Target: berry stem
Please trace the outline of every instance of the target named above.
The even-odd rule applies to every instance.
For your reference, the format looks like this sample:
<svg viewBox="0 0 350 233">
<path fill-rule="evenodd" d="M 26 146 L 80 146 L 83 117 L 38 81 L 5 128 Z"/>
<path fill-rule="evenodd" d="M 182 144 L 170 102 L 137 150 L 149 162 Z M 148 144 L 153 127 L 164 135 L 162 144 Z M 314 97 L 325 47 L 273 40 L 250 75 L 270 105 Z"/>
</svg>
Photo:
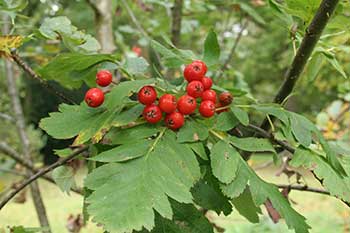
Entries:
<svg viewBox="0 0 350 233">
<path fill-rule="evenodd" d="M 151 146 L 147 152 L 145 156 L 146 156 L 146 158 L 148 157 L 150 153 L 154 150 L 155 147 L 158 143 L 161 138 L 164 134 L 167 129 L 168 128 L 163 128 L 162 130 L 157 137 L 154 142 Z"/>
</svg>

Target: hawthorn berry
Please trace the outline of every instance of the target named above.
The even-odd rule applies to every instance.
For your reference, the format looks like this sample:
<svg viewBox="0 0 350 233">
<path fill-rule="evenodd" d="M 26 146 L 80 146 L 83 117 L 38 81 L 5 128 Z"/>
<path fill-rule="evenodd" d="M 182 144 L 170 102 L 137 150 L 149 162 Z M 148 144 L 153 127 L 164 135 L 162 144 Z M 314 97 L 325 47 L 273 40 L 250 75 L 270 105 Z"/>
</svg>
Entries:
<svg viewBox="0 0 350 233">
<path fill-rule="evenodd" d="M 219 102 L 223 105 L 221 106 L 226 106 L 231 104 L 233 100 L 233 97 L 231 93 L 227 92 L 222 92 L 219 96 Z"/>
<path fill-rule="evenodd" d="M 207 77 L 203 77 L 201 81 L 204 87 L 204 90 L 209 90 L 212 86 L 213 83 L 211 78 Z"/>
<path fill-rule="evenodd" d="M 216 101 L 216 92 L 213 90 L 205 90 L 202 95 L 202 101 L 209 100 L 215 103 Z"/>
<path fill-rule="evenodd" d="M 146 121 L 153 124 L 159 122 L 162 118 L 162 112 L 158 105 L 152 104 L 145 107 L 143 111 L 143 116 Z"/>
<path fill-rule="evenodd" d="M 196 102 L 195 98 L 192 97 L 188 95 L 185 95 L 180 97 L 177 104 L 177 109 L 178 107 L 179 112 L 185 115 L 187 115 L 191 114 L 195 111 L 197 103 Z"/>
<path fill-rule="evenodd" d="M 212 117 L 215 113 L 215 103 L 209 100 L 204 100 L 206 101 L 201 102 L 199 109 L 200 114 L 204 117 Z"/>
<path fill-rule="evenodd" d="M 157 93 L 155 89 L 151 86 L 143 86 L 138 93 L 138 98 L 139 102 L 145 105 L 149 105 L 153 103 L 154 103 L 157 98 Z"/>
<path fill-rule="evenodd" d="M 191 81 L 187 86 L 186 90 L 188 95 L 193 97 L 196 98 L 201 97 L 204 90 L 204 88 L 203 84 L 199 81 L 194 80 L 196 81 Z"/>
<path fill-rule="evenodd" d="M 177 106 L 176 97 L 170 94 L 164 94 L 164 95 L 160 97 L 159 102 L 159 104 L 158 104 L 161 110 L 166 113 L 171 113 L 175 111 Z"/>
<path fill-rule="evenodd" d="M 138 46 L 134 46 L 133 45 L 132 50 L 138 57 L 140 57 L 142 53 L 142 49 Z"/>
<path fill-rule="evenodd" d="M 165 119 L 165 123 L 168 128 L 175 130 L 181 128 L 183 125 L 185 120 L 183 114 L 182 114 L 178 112 L 175 112 L 168 114 Z"/>
<path fill-rule="evenodd" d="M 103 91 L 98 88 L 91 88 L 86 92 L 85 97 L 84 99 L 88 106 L 96 108 L 94 107 L 96 107 L 100 106 L 104 101 L 104 95 Z"/>
<path fill-rule="evenodd" d="M 96 82 L 99 86 L 104 87 L 105 87 L 111 84 L 112 80 L 112 73 L 110 71 L 106 70 L 100 70 L 96 75 Z"/>
<path fill-rule="evenodd" d="M 200 81 L 204 76 L 206 74 L 207 68 L 206 64 L 204 62 L 197 60 L 186 66 L 184 70 L 184 75 L 185 79 L 189 82 L 196 80 Z"/>
</svg>

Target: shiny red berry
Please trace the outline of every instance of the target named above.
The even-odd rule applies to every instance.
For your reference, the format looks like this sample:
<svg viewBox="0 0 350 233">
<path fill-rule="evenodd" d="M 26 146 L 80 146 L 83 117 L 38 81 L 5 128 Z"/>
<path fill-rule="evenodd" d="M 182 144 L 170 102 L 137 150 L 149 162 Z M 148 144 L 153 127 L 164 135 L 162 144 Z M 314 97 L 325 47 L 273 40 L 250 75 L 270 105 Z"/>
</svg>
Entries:
<svg viewBox="0 0 350 233">
<path fill-rule="evenodd" d="M 195 81 L 197 80 L 190 82 L 187 86 L 186 90 L 188 95 L 193 97 L 196 98 L 201 97 L 204 90 L 203 84 L 199 81 Z"/>
<path fill-rule="evenodd" d="M 142 52 L 142 49 L 138 46 L 134 46 L 133 45 L 132 50 L 138 57 L 141 56 Z"/>
<path fill-rule="evenodd" d="M 158 104 L 161 110 L 166 113 L 171 113 L 175 111 L 177 107 L 176 97 L 170 94 L 164 94 L 164 95 L 160 97 L 159 102 L 159 104 Z"/>
<path fill-rule="evenodd" d="M 197 60 L 186 66 L 184 70 L 184 76 L 187 81 L 190 82 L 194 80 L 198 80 L 199 81 L 203 78 L 206 73 L 207 69 L 207 67 L 204 62 Z"/>
<path fill-rule="evenodd" d="M 227 92 L 222 92 L 219 96 L 219 102 L 223 105 L 221 106 L 226 106 L 231 104 L 233 100 L 233 97 L 231 93 Z"/>
<path fill-rule="evenodd" d="M 211 78 L 207 77 L 203 77 L 201 81 L 204 87 L 204 90 L 209 90 L 212 86 L 213 83 Z"/>
<path fill-rule="evenodd" d="M 215 91 L 213 90 L 207 90 L 203 92 L 202 97 L 202 101 L 209 100 L 215 103 L 216 101 L 217 96 Z"/>
<path fill-rule="evenodd" d="M 112 80 L 112 73 L 110 71 L 106 70 L 100 70 L 96 75 L 96 81 L 97 85 L 102 86 L 100 87 L 105 87 L 111 84 Z"/>
<path fill-rule="evenodd" d="M 85 97 L 84 99 L 88 106 L 96 108 L 94 107 L 97 107 L 104 103 L 104 95 L 103 91 L 98 88 L 91 88 L 86 92 Z"/>
<path fill-rule="evenodd" d="M 199 109 L 200 114 L 204 117 L 208 117 L 206 118 L 212 117 L 215 113 L 215 103 L 209 100 L 204 100 L 206 101 L 201 102 Z"/>
<path fill-rule="evenodd" d="M 154 103 L 157 98 L 157 94 L 155 89 L 151 86 L 143 86 L 138 93 L 138 98 L 139 102 L 145 105 L 148 105 Z"/>
<path fill-rule="evenodd" d="M 185 120 L 183 114 L 182 114 L 178 112 L 174 112 L 166 116 L 165 120 L 165 124 L 166 124 L 168 128 L 175 130 L 181 128 L 183 125 Z"/>
<path fill-rule="evenodd" d="M 162 118 L 162 112 L 160 108 L 157 105 L 153 104 L 151 105 L 145 106 L 144 110 L 143 111 L 143 116 L 146 121 L 153 124 L 159 122 Z"/>
<path fill-rule="evenodd" d="M 183 115 L 188 115 L 194 112 L 196 108 L 197 103 L 196 102 L 195 98 L 192 97 L 188 95 L 183 95 L 185 96 L 180 97 L 178 101 L 177 107 L 180 113 L 185 114 Z"/>
</svg>

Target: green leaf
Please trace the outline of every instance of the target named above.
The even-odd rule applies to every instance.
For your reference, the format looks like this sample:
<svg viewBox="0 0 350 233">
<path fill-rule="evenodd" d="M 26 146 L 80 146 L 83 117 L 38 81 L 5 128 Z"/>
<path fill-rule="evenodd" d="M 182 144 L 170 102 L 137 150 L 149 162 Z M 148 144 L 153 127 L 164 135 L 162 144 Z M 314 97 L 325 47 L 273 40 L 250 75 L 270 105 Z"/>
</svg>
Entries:
<svg viewBox="0 0 350 233">
<path fill-rule="evenodd" d="M 117 115 L 116 116 L 113 120 L 112 125 L 115 127 L 119 127 L 131 124 L 137 120 L 142 114 L 144 107 L 143 105 L 139 104 L 138 104 L 126 110 Z"/>
<path fill-rule="evenodd" d="M 208 130 L 206 126 L 195 121 L 186 121 L 183 127 L 181 128 L 180 129 L 177 135 L 177 141 L 181 143 L 188 142 L 193 142 L 202 141 L 208 138 L 209 134 Z"/>
<path fill-rule="evenodd" d="M 142 57 L 127 57 L 126 61 L 123 67 L 129 74 L 133 75 L 142 74 L 146 72 L 149 66 L 148 62 Z"/>
<path fill-rule="evenodd" d="M 44 228 L 26 228 L 22 226 L 14 226 L 13 228 L 12 226 L 10 232 L 13 233 L 30 233 L 43 232 L 43 231 L 48 229 Z"/>
<path fill-rule="evenodd" d="M 62 191 L 62 192 L 66 192 L 68 195 L 71 188 L 76 186 L 76 182 L 75 181 L 73 168 L 68 166 L 62 166 L 53 170 L 52 175 L 52 177 L 58 186 Z"/>
<path fill-rule="evenodd" d="M 68 18 L 64 16 L 57 16 L 59 17 L 46 18 L 40 27 L 39 32 L 45 37 L 49 39 L 62 39 L 67 48 L 75 52 L 88 52 L 86 53 L 97 52 L 101 47 L 97 40 L 90 35 L 88 35 L 79 30 L 74 26 L 73 26 Z"/>
<path fill-rule="evenodd" d="M 213 147 L 210 155 L 212 171 L 213 171 L 213 175 L 217 178 L 223 183 L 227 184 L 232 182 L 236 175 L 236 172 L 238 168 L 238 157 L 240 157 L 239 153 L 225 141 L 218 141 Z"/>
<path fill-rule="evenodd" d="M 206 174 L 204 178 L 197 183 L 192 189 L 192 195 L 193 193 L 195 203 L 204 208 L 210 210 L 214 210 L 219 215 L 222 211 L 226 216 L 232 212 L 232 206 L 227 198 L 223 194 L 220 189 L 219 184 L 216 179 L 209 170 Z"/>
<path fill-rule="evenodd" d="M 256 207 L 253 201 L 252 196 L 250 191 L 247 187 L 244 192 L 239 196 L 233 199 L 232 203 L 239 213 L 252 223 L 257 223 L 259 222 L 259 218 L 258 214 L 262 214 L 260 207 Z"/>
<path fill-rule="evenodd" d="M 230 143 L 237 148 L 238 148 L 245 151 L 256 152 L 264 152 L 266 151 L 276 153 L 274 148 L 268 139 L 258 138 L 250 137 L 240 138 L 232 136 L 231 138 L 230 136 Z"/>
<path fill-rule="evenodd" d="M 189 143 L 187 144 L 200 158 L 204 160 L 208 160 L 208 156 L 206 152 L 205 148 L 202 142 L 196 142 L 192 143 Z"/>
<path fill-rule="evenodd" d="M 133 140 L 128 143 L 116 147 L 110 150 L 105 151 L 101 153 L 94 157 L 91 157 L 90 160 L 92 160 L 102 162 L 121 162 L 137 158 L 142 156 L 146 154 L 147 150 L 150 146 L 151 145 L 151 141 L 150 140 L 136 141 Z"/>
<path fill-rule="evenodd" d="M 310 122 L 304 117 L 300 115 L 292 113 L 290 113 L 290 119 L 292 132 L 297 141 L 304 146 L 307 147 L 311 144 L 312 140 L 312 132 L 314 128 L 314 127 L 311 122 Z"/>
<path fill-rule="evenodd" d="M 302 0 L 286 0 L 287 7 L 285 8 L 286 12 L 302 19 L 305 23 L 307 25 L 309 24 L 316 12 L 319 7 L 321 0 L 306 0 L 308 1 Z"/>
<path fill-rule="evenodd" d="M 338 61 L 336 57 L 334 56 L 329 56 L 325 55 L 326 59 L 333 67 L 336 70 L 346 79 L 348 78 L 347 74 L 345 73 L 344 69 Z"/>
<path fill-rule="evenodd" d="M 63 104 L 60 105 L 59 112 L 50 113 L 50 117 L 42 119 L 40 122 L 40 127 L 53 137 L 59 139 L 67 139 L 79 135 L 75 140 L 75 144 L 81 144 L 91 139 L 95 142 L 97 142 L 101 140 L 103 136 L 110 128 L 112 126 L 117 115 L 123 108 L 127 99 L 132 92 L 137 92 L 142 86 L 153 83 L 154 83 L 154 80 L 144 80 L 128 81 L 120 83 L 118 86 L 114 87 L 110 93 L 106 95 L 104 104 L 98 108 L 89 108 L 84 102 L 78 106 L 74 106 Z"/>
<path fill-rule="evenodd" d="M 125 144 L 135 140 L 136 141 L 148 138 L 155 134 L 159 132 L 159 129 L 153 125 L 147 124 L 143 124 L 141 125 L 125 129 L 119 128 L 113 128 L 105 135 L 104 140 L 105 141 L 111 144 Z"/>
<path fill-rule="evenodd" d="M 286 221 L 289 228 L 294 228 L 296 232 L 301 233 L 308 232 L 309 226 L 305 223 L 305 218 L 293 209 L 291 208 L 290 204 L 286 198 L 280 193 L 277 187 L 262 180 L 249 166 L 239 154 L 238 157 L 237 165 L 238 169 L 234 180 L 229 184 L 221 184 L 221 188 L 224 194 L 232 198 L 239 196 L 244 190 L 246 186 L 248 181 L 249 181 L 252 198 L 256 206 L 259 206 L 268 200 L 270 200 L 273 206 L 278 212 Z"/>
<path fill-rule="evenodd" d="M 248 4 L 242 2 L 240 3 L 239 3 L 242 10 L 243 11 L 245 12 L 250 16 L 258 23 L 264 25 L 266 24 L 265 20 L 261 17 L 257 11 Z"/>
<path fill-rule="evenodd" d="M 219 63 L 220 53 L 220 47 L 218 42 L 216 33 L 212 30 L 210 30 L 205 40 L 204 46 L 203 61 L 209 66 L 214 65 Z"/>
<path fill-rule="evenodd" d="M 337 171 L 322 157 L 314 152 L 308 149 L 302 147 L 298 147 L 290 163 L 291 166 L 298 167 L 302 166 L 308 169 L 313 169 L 317 177 L 323 180 L 323 186 L 334 196 L 339 197 L 345 201 L 350 201 L 350 177 L 341 177 Z"/>
<path fill-rule="evenodd" d="M 174 215 L 173 220 L 169 220 L 165 218 L 163 218 L 158 214 L 156 214 L 155 221 L 155 228 L 149 233 L 208 233 L 214 233 L 211 224 L 206 217 L 197 210 L 193 205 L 189 204 L 184 204 L 176 203 L 172 200 L 172 207 L 174 210 Z M 138 233 L 148 233 L 149 231 L 144 230 Z"/>
<path fill-rule="evenodd" d="M 308 62 L 307 67 L 305 73 L 306 76 L 309 82 L 313 82 L 316 78 L 320 71 L 322 66 L 322 64 L 324 60 L 323 56 L 320 55 L 322 54 L 316 53 L 312 56 L 312 57 L 310 61 Z"/>
<path fill-rule="evenodd" d="M 238 125 L 239 123 L 238 119 L 237 119 L 233 113 L 233 112 L 228 111 L 230 112 L 223 112 L 219 114 L 217 118 L 216 123 L 214 126 L 215 129 L 222 131 L 227 131 L 232 129 Z"/>
<path fill-rule="evenodd" d="M 45 66 L 38 71 L 42 78 L 50 80 L 54 80 L 58 82 L 64 86 L 68 88 L 79 88 L 83 83 L 83 81 L 90 82 L 95 80 L 96 73 L 86 72 L 83 78 L 78 74 L 84 71 L 91 71 L 91 68 L 103 62 L 108 61 L 115 62 L 115 59 L 110 55 L 99 54 L 93 55 L 87 55 L 75 53 L 64 53 L 59 55 L 53 59 Z"/>
<path fill-rule="evenodd" d="M 133 230 L 140 231 L 143 227 L 150 231 L 154 226 L 154 210 L 165 218 L 170 219 L 174 215 L 168 197 L 182 203 L 192 203 L 192 197 L 190 190 L 194 183 L 199 180 L 200 174 L 198 163 L 194 154 L 189 148 L 177 143 L 175 139 L 175 134 L 170 131 L 166 131 L 163 137 L 162 133 L 155 139 L 146 154 L 140 158 L 121 163 L 110 163 L 97 168 L 87 176 L 85 186 L 94 191 L 87 199 L 88 204 L 87 210 L 94 220 L 102 224 L 107 231 L 114 232 L 132 232 Z"/>
<path fill-rule="evenodd" d="M 231 110 L 235 116 L 239 121 L 242 124 L 246 126 L 249 124 L 249 117 L 246 111 L 244 111 L 241 109 L 235 106 L 233 106 L 232 105 Z"/>
<path fill-rule="evenodd" d="M 280 105 L 274 104 L 269 104 L 267 105 L 252 105 L 253 109 L 254 108 L 258 111 L 262 112 L 266 114 L 271 115 L 279 119 L 284 125 L 289 126 L 290 124 L 289 120 L 288 111 L 284 110 Z"/>
</svg>

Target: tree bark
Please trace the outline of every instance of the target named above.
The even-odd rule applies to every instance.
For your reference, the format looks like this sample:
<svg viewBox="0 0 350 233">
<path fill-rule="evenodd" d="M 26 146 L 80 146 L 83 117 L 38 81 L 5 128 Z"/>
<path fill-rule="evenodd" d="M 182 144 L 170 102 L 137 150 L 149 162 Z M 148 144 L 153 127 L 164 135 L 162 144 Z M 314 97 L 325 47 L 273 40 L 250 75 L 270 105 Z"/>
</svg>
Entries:
<svg viewBox="0 0 350 233">
<path fill-rule="evenodd" d="M 26 133 L 26 127 L 23 113 L 16 85 L 16 82 L 12 64 L 9 60 L 5 60 L 6 77 L 8 89 L 15 120 L 16 120 L 16 126 L 21 143 L 22 153 L 28 161 L 32 161 L 30 150 L 30 144 L 29 139 Z M 33 182 L 30 187 L 32 197 L 41 227 L 45 228 L 44 233 L 51 233 L 50 227 L 45 208 L 40 191 L 39 186 L 37 182 Z M 9 33 L 9 21 L 7 15 L 2 18 L 4 19 L 3 34 L 6 35 Z M 31 177 L 34 173 L 28 169 L 26 174 Z"/>
<path fill-rule="evenodd" d="M 111 8 L 112 4 L 112 0 L 87 0 L 87 1 L 94 11 L 95 15 L 96 31 L 96 36 L 101 46 L 101 52 L 104 53 L 112 53 L 116 48 L 114 41 L 113 28 L 113 12 Z"/>
<path fill-rule="evenodd" d="M 182 16 L 183 0 L 175 0 L 174 3 L 174 5 L 172 9 L 172 24 L 171 33 L 172 35 L 171 40 L 173 44 L 174 44 L 177 48 L 180 42 Z"/>
</svg>

